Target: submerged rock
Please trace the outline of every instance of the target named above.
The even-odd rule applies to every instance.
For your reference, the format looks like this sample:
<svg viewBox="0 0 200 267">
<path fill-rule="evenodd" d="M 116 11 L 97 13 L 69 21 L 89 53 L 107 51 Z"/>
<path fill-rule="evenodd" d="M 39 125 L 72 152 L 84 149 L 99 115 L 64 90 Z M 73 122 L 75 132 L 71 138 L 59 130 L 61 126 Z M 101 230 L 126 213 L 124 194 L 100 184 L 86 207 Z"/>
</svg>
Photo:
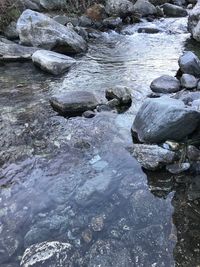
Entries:
<svg viewBox="0 0 200 267">
<path fill-rule="evenodd" d="M 172 163 L 174 161 L 176 154 L 172 151 L 168 150 L 158 146 L 158 145 L 135 144 L 134 144 L 132 149 L 131 147 L 131 150 L 132 154 L 144 168 L 150 170 L 154 170 L 164 166 L 164 165 Z"/>
<path fill-rule="evenodd" d="M 173 93 L 178 91 L 181 90 L 180 83 L 178 79 L 172 76 L 166 75 L 164 75 L 160 77 L 153 80 L 150 86 L 151 90 L 156 93 Z"/>
<path fill-rule="evenodd" d="M 168 98 L 170 97 L 163 97 L 159 98 L 151 98 L 146 100 L 139 110 L 137 114 L 132 127 L 132 131 L 137 133 L 139 140 L 143 142 L 158 143 L 168 140 L 172 140 L 179 141 L 183 139 L 188 135 L 194 131 L 197 127 L 200 120 L 200 113 L 190 108 L 185 106 L 183 102 L 179 100 Z"/>
<path fill-rule="evenodd" d="M 52 97 L 50 101 L 52 107 L 62 115 L 75 115 L 80 114 L 88 110 L 92 110 L 95 109 L 98 104 L 98 102 L 96 98 L 93 93 L 88 92 L 84 91 L 73 91 L 64 94 Z"/>
<path fill-rule="evenodd" d="M 180 70 L 184 73 L 194 75 L 196 77 L 200 77 L 200 61 L 198 57 L 192 52 L 188 51 L 190 52 L 185 52 L 179 59 L 178 64 L 179 62 Z"/>
<path fill-rule="evenodd" d="M 187 12 L 186 9 L 183 8 L 179 6 L 168 3 L 164 3 L 166 4 L 162 5 L 163 10 L 165 15 L 171 17 L 183 17 L 187 16 Z"/>
<path fill-rule="evenodd" d="M 181 84 L 182 87 L 188 89 L 193 89 L 197 87 L 198 80 L 192 75 L 188 74 L 183 74 L 180 80 Z"/>
<path fill-rule="evenodd" d="M 55 52 L 44 50 L 38 50 L 32 55 L 32 59 L 33 63 L 40 67 L 43 70 L 55 75 L 58 75 L 68 70 L 76 61 L 72 58 L 65 55 L 60 54 Z"/>
<path fill-rule="evenodd" d="M 87 44 L 83 38 L 77 34 L 74 30 L 69 27 L 66 27 L 45 15 L 31 10 L 25 10 L 20 17 L 17 23 L 17 30 L 18 30 L 21 43 L 25 45 L 30 45 L 46 49 L 53 50 L 65 54 L 73 54 L 87 51 Z"/>
<path fill-rule="evenodd" d="M 116 87 L 107 89 L 106 92 L 106 98 L 109 100 L 113 99 L 117 99 L 121 104 L 128 104 L 132 102 L 132 99 L 130 91 L 127 87 L 122 86 L 118 86 Z"/>
</svg>

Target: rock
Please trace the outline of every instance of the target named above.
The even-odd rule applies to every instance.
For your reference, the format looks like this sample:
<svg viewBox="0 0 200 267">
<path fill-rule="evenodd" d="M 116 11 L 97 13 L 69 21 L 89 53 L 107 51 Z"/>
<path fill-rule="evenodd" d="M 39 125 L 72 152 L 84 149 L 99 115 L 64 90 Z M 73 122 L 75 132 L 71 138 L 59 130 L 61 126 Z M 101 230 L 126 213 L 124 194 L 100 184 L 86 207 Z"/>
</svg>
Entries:
<svg viewBox="0 0 200 267">
<path fill-rule="evenodd" d="M 171 0 L 150 0 L 149 2 L 153 4 L 155 6 L 160 6 L 168 2 L 171 2 Z"/>
<path fill-rule="evenodd" d="M 31 10 L 25 10 L 20 17 L 17 23 L 17 30 L 19 33 L 20 40 L 22 44 L 35 46 L 38 47 L 56 51 L 65 54 L 73 54 L 87 51 L 87 45 L 84 39 L 80 36 L 72 29 L 64 26 L 45 15 Z"/>
<path fill-rule="evenodd" d="M 193 5 L 192 4 L 188 4 L 187 7 L 187 9 L 192 9 L 193 7 Z"/>
<path fill-rule="evenodd" d="M 42 8 L 41 8 L 39 0 L 20 0 L 20 1 L 22 4 L 25 10 L 26 9 L 30 9 L 36 11 L 41 11 Z"/>
<path fill-rule="evenodd" d="M 88 33 L 86 29 L 82 27 L 76 26 L 74 29 L 77 33 L 78 34 L 86 41 L 88 41 L 89 37 Z"/>
<path fill-rule="evenodd" d="M 161 29 L 160 29 L 155 26 L 156 27 L 149 26 L 145 26 L 143 27 L 139 27 L 138 29 L 138 33 L 146 33 L 153 34 L 157 33 L 161 31 Z"/>
<path fill-rule="evenodd" d="M 186 4 L 186 0 L 172 0 L 171 4 L 185 8 L 183 7 L 185 7 L 187 3 Z"/>
<path fill-rule="evenodd" d="M 66 4 L 66 0 L 39 0 L 40 5 L 45 9 L 48 10 L 55 10 L 66 9 L 67 5 Z"/>
<path fill-rule="evenodd" d="M 111 108 L 115 108 L 120 106 L 120 101 L 117 99 L 115 98 L 107 102 L 107 105 Z"/>
<path fill-rule="evenodd" d="M 186 107 L 182 101 L 164 96 L 165 97 L 147 99 L 143 104 L 139 110 L 134 121 L 132 128 L 133 133 L 137 133 L 139 140 L 143 142 L 158 143 L 163 142 L 167 140 L 173 140 L 178 141 L 182 140 L 196 129 L 200 120 L 200 113 L 188 107 Z"/>
<path fill-rule="evenodd" d="M 180 80 L 181 84 L 182 87 L 188 89 L 193 89 L 197 87 L 198 80 L 192 75 L 188 74 L 183 74 Z"/>
<path fill-rule="evenodd" d="M 16 29 L 16 22 L 14 21 L 12 22 L 6 27 L 4 31 L 4 35 L 10 40 L 14 40 L 19 38 L 19 35 Z"/>
<path fill-rule="evenodd" d="M 68 92 L 62 95 L 54 96 L 50 101 L 52 107 L 62 115 L 76 115 L 84 112 L 91 109 L 91 110 L 95 109 L 98 104 L 98 102 L 96 98 L 93 93 L 88 92 L 84 91 L 71 91 L 73 92 Z"/>
<path fill-rule="evenodd" d="M 191 161 L 200 161 L 200 150 L 194 146 L 192 145 L 191 145 L 187 147 L 187 158 Z"/>
<path fill-rule="evenodd" d="M 178 64 L 179 62 L 180 70 L 184 73 L 194 75 L 196 77 L 200 77 L 200 61 L 197 56 L 193 53 L 189 51 L 190 52 L 185 52 L 179 59 Z"/>
<path fill-rule="evenodd" d="M 188 23 L 188 29 L 194 39 L 199 42 L 200 40 L 200 25 L 199 21 L 200 11 L 200 2 L 198 1 L 194 8 L 189 12 Z"/>
<path fill-rule="evenodd" d="M 157 10 L 156 7 L 147 0 L 137 0 L 135 4 L 134 3 L 134 8 L 136 12 L 137 12 L 143 16 L 155 15 L 157 14 Z"/>
<path fill-rule="evenodd" d="M 31 58 L 33 53 L 37 51 L 39 49 L 32 47 L 27 47 L 13 43 L 8 43 L 0 42 L 0 61 L 13 61 L 30 60 Z"/>
<path fill-rule="evenodd" d="M 96 3 L 90 7 L 86 10 L 86 16 L 95 21 L 101 21 L 107 17 L 107 12 L 106 14 L 105 8 L 102 4 L 98 4 Z"/>
<path fill-rule="evenodd" d="M 181 90 L 180 83 L 178 79 L 172 76 L 166 75 L 164 75 L 160 77 L 153 80 L 150 86 L 151 90 L 156 93 L 173 93 L 178 91 Z"/>
<path fill-rule="evenodd" d="M 108 0 L 106 4 L 106 12 L 111 16 L 116 16 L 122 18 L 124 18 L 131 15 L 135 13 L 134 6 L 130 1 L 126 0 Z"/>
<path fill-rule="evenodd" d="M 97 216 L 92 218 L 91 223 L 91 227 L 93 231 L 98 232 L 102 231 L 104 226 L 104 218 L 101 214 L 101 216 Z"/>
<path fill-rule="evenodd" d="M 110 17 L 103 20 L 103 26 L 109 29 L 114 29 L 121 26 L 122 24 L 122 19 L 120 17 L 114 18 L 116 17 Z"/>
<path fill-rule="evenodd" d="M 166 166 L 166 170 L 173 174 L 178 174 L 188 170 L 190 167 L 190 163 L 186 163 L 188 162 L 184 163 L 177 163 Z"/>
<path fill-rule="evenodd" d="M 164 3 L 166 4 L 162 5 L 163 10 L 165 15 L 169 17 L 183 17 L 187 16 L 187 12 L 186 9 L 183 8 L 179 6 L 174 5 L 169 3 Z"/>
<path fill-rule="evenodd" d="M 132 154 L 145 169 L 151 170 L 155 170 L 173 162 L 175 159 L 175 154 L 174 152 L 163 148 L 156 145 L 136 144 L 135 143 L 131 149 Z"/>
<path fill-rule="evenodd" d="M 200 92 L 192 92 L 184 91 L 182 92 L 180 91 L 181 94 L 178 94 L 174 97 L 177 99 L 183 100 L 182 101 L 186 104 L 184 105 L 192 105 L 192 102 L 196 100 L 200 99 Z"/>
<path fill-rule="evenodd" d="M 195 110 L 200 111 L 200 99 L 196 100 L 195 99 L 192 103 L 192 106 Z"/>
<path fill-rule="evenodd" d="M 97 106 L 97 111 L 100 112 L 108 112 L 112 111 L 112 109 L 109 105 L 105 104 L 101 104 Z"/>
<path fill-rule="evenodd" d="M 92 241 L 92 231 L 90 229 L 86 229 L 86 230 L 82 232 L 82 237 L 84 241 L 88 244 Z"/>
<path fill-rule="evenodd" d="M 94 22 L 89 18 L 85 15 L 82 15 L 79 19 L 79 26 L 83 27 L 90 28 L 94 27 Z"/>
<path fill-rule="evenodd" d="M 22 267 L 36 267 L 38 266 L 43 267 L 47 267 L 72 266 L 73 264 L 73 251 L 72 246 L 68 243 L 62 243 L 57 241 L 54 241 L 50 242 L 44 242 L 35 244 L 26 249 L 23 255 L 20 265 Z"/>
<path fill-rule="evenodd" d="M 52 18 L 54 19 L 54 20 L 59 23 L 65 26 L 69 23 L 70 23 L 75 27 L 79 25 L 79 18 L 75 17 L 72 17 L 64 15 L 58 15 Z"/>
<path fill-rule="evenodd" d="M 82 114 L 83 116 L 83 117 L 87 118 L 91 118 L 95 117 L 96 113 L 95 115 L 95 112 L 91 111 L 86 111 Z"/>
<path fill-rule="evenodd" d="M 38 66 L 43 70 L 48 72 L 54 75 L 58 75 L 61 74 L 69 69 L 76 61 L 72 58 L 65 55 L 60 54 L 55 52 L 44 50 L 37 50 L 32 56 L 32 60 L 34 64 Z"/>
<path fill-rule="evenodd" d="M 121 86 L 115 86 L 117 87 L 107 89 L 106 92 L 106 98 L 109 100 L 113 99 L 117 99 L 120 103 L 121 104 L 130 104 L 132 101 L 132 99 L 130 91 L 127 87 Z"/>
</svg>

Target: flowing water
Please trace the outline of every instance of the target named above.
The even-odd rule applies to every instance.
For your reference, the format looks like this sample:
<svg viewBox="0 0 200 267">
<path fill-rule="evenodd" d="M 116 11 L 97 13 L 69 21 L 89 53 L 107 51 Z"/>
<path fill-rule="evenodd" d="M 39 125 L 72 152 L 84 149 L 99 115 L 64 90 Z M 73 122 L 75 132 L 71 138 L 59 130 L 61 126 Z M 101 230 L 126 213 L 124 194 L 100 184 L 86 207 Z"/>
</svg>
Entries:
<svg viewBox="0 0 200 267">
<path fill-rule="evenodd" d="M 103 33 L 97 38 L 90 41 L 88 53 L 77 59 L 77 64 L 65 75 L 55 78 L 40 71 L 29 63 L 10 63 L 0 67 L 0 105 L 1 109 L 0 120 L 0 166 L 0 266 L 14 267 L 18 266 L 25 249 L 31 245 L 45 241 L 58 241 L 71 243 L 76 253 L 76 259 L 69 259 L 70 266 L 127 266 L 146 267 L 197 266 L 200 262 L 198 237 L 198 205 L 188 200 L 188 192 L 191 192 L 190 183 L 183 182 L 182 176 L 176 184 L 173 177 L 158 173 L 145 175 L 136 161 L 129 154 L 127 149 L 132 143 L 130 128 L 137 110 L 149 92 L 149 84 L 155 78 L 163 74 L 175 75 L 178 68 L 177 60 L 185 48 L 185 43 L 189 36 L 186 30 L 186 19 L 169 19 L 155 22 L 162 31 L 157 34 L 137 33 L 138 25 L 124 28 L 120 34 L 115 32 Z M 128 86 L 131 90 L 133 99 L 131 107 L 125 112 L 120 114 L 105 112 L 100 113 L 93 119 L 78 117 L 69 119 L 58 116 L 49 106 L 49 98 L 56 93 L 80 89 L 94 92 L 101 102 L 105 101 L 105 89 L 119 84 Z"/>
</svg>

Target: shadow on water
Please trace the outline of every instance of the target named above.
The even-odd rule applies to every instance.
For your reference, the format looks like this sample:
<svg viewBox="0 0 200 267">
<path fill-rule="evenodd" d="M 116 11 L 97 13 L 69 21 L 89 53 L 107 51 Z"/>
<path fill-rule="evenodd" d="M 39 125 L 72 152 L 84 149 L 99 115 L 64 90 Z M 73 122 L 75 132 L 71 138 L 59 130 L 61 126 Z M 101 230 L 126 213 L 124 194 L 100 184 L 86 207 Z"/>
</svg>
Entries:
<svg viewBox="0 0 200 267">
<path fill-rule="evenodd" d="M 75 257 L 69 257 L 67 266 L 146 267 L 197 266 L 199 241 L 198 232 L 198 201 L 191 199 L 192 181 L 185 178 L 178 181 L 173 177 L 160 173 L 145 175 L 136 161 L 131 157 L 126 148 L 132 144 L 130 130 L 135 114 L 149 91 L 149 84 L 156 77 L 163 74 L 175 74 L 178 68 L 177 61 L 184 48 L 184 44 L 189 35 L 179 28 L 183 21 L 173 19 L 157 23 L 165 29 L 170 26 L 171 32 L 162 32 L 155 35 L 139 34 L 133 29 L 131 34 L 104 33 L 97 39 L 90 42 L 88 54 L 77 59 L 78 63 L 66 74 L 58 78 L 53 78 L 41 72 L 29 63 L 11 64 L 0 66 L 0 150 L 0 267 L 14 267 L 18 266 L 25 249 L 33 244 L 48 241 L 69 242 L 73 247 Z M 49 106 L 49 98 L 56 93 L 78 89 L 92 91 L 103 101 L 106 88 L 121 84 L 131 88 L 133 100 L 131 107 L 121 114 L 105 112 L 100 113 L 92 119 L 86 119 L 82 117 L 66 118 L 58 116 Z"/>
</svg>

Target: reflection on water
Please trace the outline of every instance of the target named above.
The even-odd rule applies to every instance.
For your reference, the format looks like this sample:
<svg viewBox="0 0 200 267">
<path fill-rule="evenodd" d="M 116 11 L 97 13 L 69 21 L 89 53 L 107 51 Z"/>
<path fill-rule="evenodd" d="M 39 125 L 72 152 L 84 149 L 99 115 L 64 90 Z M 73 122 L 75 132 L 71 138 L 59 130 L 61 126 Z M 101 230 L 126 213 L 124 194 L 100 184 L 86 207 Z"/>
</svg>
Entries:
<svg viewBox="0 0 200 267">
<path fill-rule="evenodd" d="M 134 27 L 126 29 L 131 34 L 104 33 L 96 40 L 91 41 L 87 55 L 77 59 L 77 64 L 64 76 L 54 78 L 41 72 L 29 63 L 4 65 L 0 67 L 0 104 L 1 108 L 0 121 L 0 166 L 0 266 L 5 267 L 13 267 L 18 266 L 25 249 L 35 243 L 55 240 L 72 244 L 78 256 L 69 259 L 69 266 L 120 266 L 152 267 L 187 266 L 197 266 L 198 260 L 198 201 L 191 198 L 191 179 L 187 179 L 181 185 L 172 177 L 157 173 L 145 175 L 138 164 L 125 149 L 132 144 L 130 129 L 135 114 L 149 90 L 149 83 L 156 77 L 163 74 L 175 74 L 178 67 L 177 60 L 184 48 L 184 43 L 188 36 L 180 25 L 185 21 L 176 19 L 157 23 L 165 29 L 171 28 L 171 34 L 164 32 L 154 35 L 138 34 Z M 48 100 L 55 93 L 77 89 L 93 91 L 103 102 L 106 87 L 120 84 L 128 86 L 132 89 L 133 103 L 129 110 L 122 114 L 108 113 L 99 113 L 94 119 L 76 118 L 66 119 L 58 116 L 50 107 Z M 172 27 L 180 29 L 173 32 Z"/>
</svg>

